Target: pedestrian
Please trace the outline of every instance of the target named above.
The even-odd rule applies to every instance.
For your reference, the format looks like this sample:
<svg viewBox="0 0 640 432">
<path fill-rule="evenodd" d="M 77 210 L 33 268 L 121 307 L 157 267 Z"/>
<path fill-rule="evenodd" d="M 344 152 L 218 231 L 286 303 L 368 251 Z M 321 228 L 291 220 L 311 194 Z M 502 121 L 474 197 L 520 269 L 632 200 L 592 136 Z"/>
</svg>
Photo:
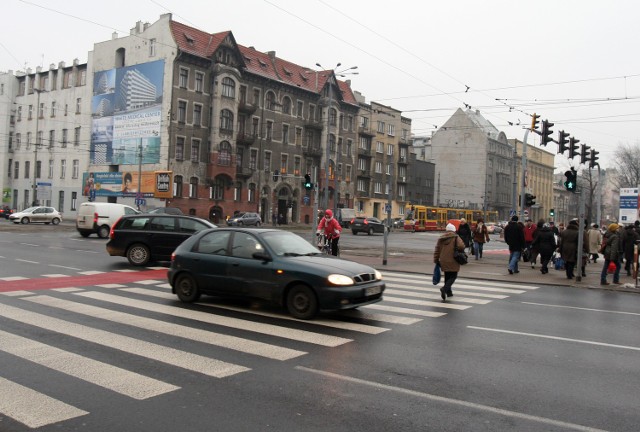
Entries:
<svg viewBox="0 0 640 432">
<path fill-rule="evenodd" d="M 620 268 L 620 264 L 619 260 L 620 256 L 620 241 L 618 231 L 619 226 L 615 223 L 613 223 L 608 226 L 607 231 L 604 235 L 603 240 L 604 250 L 601 249 L 604 258 L 604 262 L 602 271 L 600 285 L 609 285 L 607 278 L 609 263 L 614 262 L 616 268 L 613 277 L 613 284 L 620 284 L 619 278 Z"/>
<path fill-rule="evenodd" d="M 551 229 L 550 225 L 544 223 L 536 230 L 536 237 L 531 247 L 538 252 L 540 256 L 541 268 L 540 270 L 542 274 L 548 274 L 548 264 L 556 248 L 556 244 L 555 235 Z"/>
<path fill-rule="evenodd" d="M 457 233 L 462 240 L 466 248 L 470 248 L 470 254 L 474 255 L 472 251 L 473 250 L 471 240 L 472 235 L 470 227 L 465 218 L 461 218 L 459 226 Z"/>
<path fill-rule="evenodd" d="M 635 230 L 634 224 L 625 226 L 621 239 L 622 241 L 622 247 L 625 263 L 625 269 L 627 276 L 631 276 L 633 268 L 632 266 L 634 259 L 634 248 L 638 240 L 640 240 L 640 236 Z"/>
<path fill-rule="evenodd" d="M 544 224 L 545 224 L 544 219 L 540 219 L 536 224 L 535 226 L 536 228 L 533 234 L 533 242 L 532 242 L 530 250 L 531 250 L 530 256 L 531 268 L 533 269 L 537 260 L 539 253 L 538 249 L 534 246 L 536 237 L 537 237 L 538 231 L 539 230 L 543 228 Z"/>
<path fill-rule="evenodd" d="M 634 228 L 639 235 L 640 235 L 640 220 L 636 220 L 634 223 Z"/>
<path fill-rule="evenodd" d="M 525 225 L 524 232 L 525 244 L 525 248 L 528 252 L 532 270 L 535 266 L 535 258 L 533 254 L 531 245 L 532 245 L 534 238 L 535 232 L 537 229 L 537 225 L 534 225 L 531 219 L 527 218 Z"/>
<path fill-rule="evenodd" d="M 588 247 L 588 251 L 591 260 L 595 263 L 597 263 L 597 259 L 599 256 L 598 251 L 602 242 L 602 234 L 600 231 L 598 224 L 593 223 L 587 233 Z"/>
<path fill-rule="evenodd" d="M 488 231 L 483 219 L 478 217 L 475 229 L 473 231 L 473 244 L 474 248 L 475 258 L 477 260 L 482 258 L 483 248 L 484 243 L 490 241 Z"/>
<path fill-rule="evenodd" d="M 585 218 L 584 225 L 582 243 L 582 250 L 580 264 L 581 262 L 581 273 L 582 277 L 587 277 L 586 270 L 586 266 L 589 259 L 588 235 L 587 225 L 588 227 L 588 222 Z"/>
<path fill-rule="evenodd" d="M 339 248 L 338 244 L 342 228 L 337 220 L 333 216 L 332 210 L 328 209 L 324 212 L 324 216 L 320 222 L 317 229 L 317 234 L 324 234 L 331 242 L 331 251 L 333 256 L 338 256 Z"/>
<path fill-rule="evenodd" d="M 565 230 L 565 226 L 564 223 L 561 222 L 559 225 L 558 230 L 558 234 L 556 235 L 558 235 Z"/>
<path fill-rule="evenodd" d="M 518 264 L 522 251 L 525 246 L 524 233 L 518 222 L 518 216 L 513 215 L 511 218 L 504 231 L 504 239 L 509 247 L 509 257 L 508 270 L 509 274 L 519 273 Z"/>
<path fill-rule="evenodd" d="M 277 215 L 274 211 L 272 214 L 272 226 L 274 226 L 274 228 L 277 224 Z"/>
<path fill-rule="evenodd" d="M 578 256 L 578 239 L 580 234 L 577 220 L 571 220 L 565 229 L 560 234 L 560 239 L 558 249 L 565 264 L 565 270 L 567 279 L 572 279 L 575 277 L 574 272 Z"/>
<path fill-rule="evenodd" d="M 559 231 L 557 226 L 555 225 L 554 221 L 549 221 L 550 229 L 553 233 L 553 234 L 557 236 L 559 235 Z"/>
<path fill-rule="evenodd" d="M 446 297 L 453 297 L 452 286 L 457 277 L 461 265 L 454 259 L 454 249 L 464 251 L 465 247 L 464 243 L 460 237 L 456 233 L 456 229 L 454 225 L 450 223 L 445 227 L 445 232 L 439 238 L 435 247 L 433 258 L 435 264 L 440 264 L 441 269 L 444 273 L 444 286 L 440 289 L 442 302 L 446 302 Z"/>
</svg>

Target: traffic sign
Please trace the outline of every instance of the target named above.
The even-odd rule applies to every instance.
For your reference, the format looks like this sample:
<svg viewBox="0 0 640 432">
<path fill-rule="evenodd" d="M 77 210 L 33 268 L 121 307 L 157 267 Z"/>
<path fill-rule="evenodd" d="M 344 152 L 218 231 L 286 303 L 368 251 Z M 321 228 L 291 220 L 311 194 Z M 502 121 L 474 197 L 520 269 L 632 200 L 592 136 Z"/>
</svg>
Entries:
<svg viewBox="0 0 640 432">
<path fill-rule="evenodd" d="M 512 217 L 512 216 L 516 216 L 516 210 L 510 210 L 509 216 Z"/>
<path fill-rule="evenodd" d="M 303 202 L 305 205 L 309 205 L 310 201 L 310 200 L 309 196 L 305 196 L 307 195 L 303 196 Z"/>
<path fill-rule="evenodd" d="M 387 204 L 385 206 L 385 213 L 391 213 L 391 205 Z"/>
</svg>

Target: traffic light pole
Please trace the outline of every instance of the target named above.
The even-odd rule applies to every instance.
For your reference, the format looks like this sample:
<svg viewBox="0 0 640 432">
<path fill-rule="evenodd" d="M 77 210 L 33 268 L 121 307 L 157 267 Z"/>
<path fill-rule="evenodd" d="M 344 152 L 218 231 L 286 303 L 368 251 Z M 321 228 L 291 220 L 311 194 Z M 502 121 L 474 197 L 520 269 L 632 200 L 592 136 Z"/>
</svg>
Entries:
<svg viewBox="0 0 640 432">
<path fill-rule="evenodd" d="M 580 283 L 582 276 L 583 249 L 585 230 L 585 204 L 586 198 L 585 196 L 586 188 L 581 186 L 580 191 L 579 202 L 578 221 L 579 231 L 577 253 L 577 261 L 576 266 L 578 267 L 576 270 L 576 281 Z"/>
<path fill-rule="evenodd" d="M 526 184 L 526 180 L 527 158 L 527 142 L 529 131 L 529 129 L 527 128 L 524 135 L 523 142 L 522 156 L 521 183 L 521 190 L 520 196 L 521 200 L 520 205 L 520 220 L 524 220 L 524 211 L 526 203 L 526 190 L 525 192 Z"/>
</svg>

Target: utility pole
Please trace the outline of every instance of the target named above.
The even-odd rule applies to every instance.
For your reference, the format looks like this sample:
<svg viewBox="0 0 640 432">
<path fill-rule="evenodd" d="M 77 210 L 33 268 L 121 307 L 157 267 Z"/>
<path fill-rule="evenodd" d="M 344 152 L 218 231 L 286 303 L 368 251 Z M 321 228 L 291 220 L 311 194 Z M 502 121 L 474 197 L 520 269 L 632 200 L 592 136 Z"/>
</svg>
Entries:
<svg viewBox="0 0 640 432">
<path fill-rule="evenodd" d="M 32 186 L 33 192 L 33 197 L 32 206 L 38 206 L 37 191 L 37 169 L 39 138 L 39 129 L 40 107 L 40 94 L 46 91 L 41 89 L 35 89 L 33 90 L 37 93 L 36 116 L 36 129 L 35 138 L 34 155 L 33 178 L 33 182 Z"/>
</svg>

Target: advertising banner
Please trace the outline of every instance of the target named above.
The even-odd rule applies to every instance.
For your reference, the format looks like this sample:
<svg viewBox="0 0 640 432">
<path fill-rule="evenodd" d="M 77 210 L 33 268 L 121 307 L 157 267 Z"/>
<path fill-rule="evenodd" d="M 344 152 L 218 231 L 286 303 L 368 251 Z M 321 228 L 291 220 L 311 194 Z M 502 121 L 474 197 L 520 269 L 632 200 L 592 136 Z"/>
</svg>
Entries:
<svg viewBox="0 0 640 432">
<path fill-rule="evenodd" d="M 640 215 L 638 211 L 639 207 L 639 193 L 638 195 L 639 188 L 620 188 L 620 199 L 619 222 L 625 224 L 635 223 L 635 220 L 640 220 Z"/>
<path fill-rule="evenodd" d="M 158 163 L 160 159 L 160 137 L 162 121 L 161 110 L 163 93 L 164 59 L 132 66 L 96 72 L 94 76 L 94 87 L 92 101 L 92 129 L 90 163 L 98 165 L 113 164 L 138 164 L 142 158 L 142 163 Z"/>
<path fill-rule="evenodd" d="M 83 196 L 93 197 L 91 198 L 114 196 L 119 197 L 168 198 L 172 198 L 172 189 L 173 175 L 171 171 L 165 171 L 143 172 L 139 175 L 138 171 L 130 171 L 128 172 L 95 172 L 83 174 Z"/>
</svg>

